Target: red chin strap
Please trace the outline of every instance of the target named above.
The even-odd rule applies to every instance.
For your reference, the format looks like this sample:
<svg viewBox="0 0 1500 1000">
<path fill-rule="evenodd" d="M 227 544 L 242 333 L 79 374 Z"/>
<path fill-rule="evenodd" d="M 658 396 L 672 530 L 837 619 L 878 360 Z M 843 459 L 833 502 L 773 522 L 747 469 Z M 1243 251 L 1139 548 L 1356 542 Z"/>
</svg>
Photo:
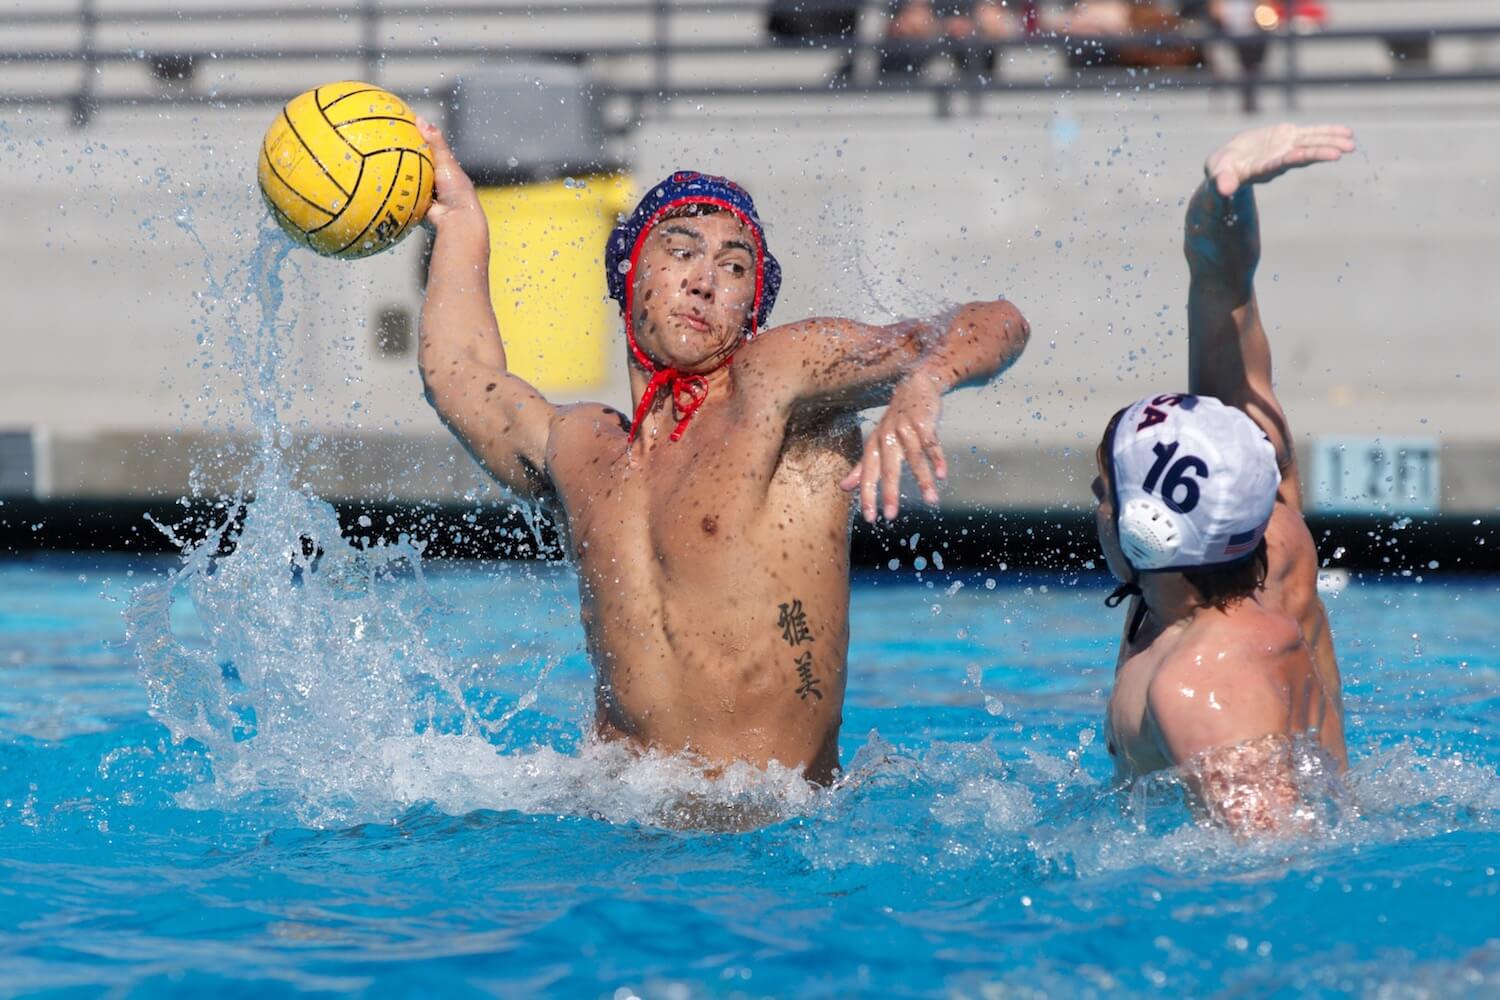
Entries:
<svg viewBox="0 0 1500 1000">
<path fill-rule="evenodd" d="M 627 442 L 633 442 L 638 434 L 643 417 L 648 413 L 663 386 L 669 386 L 674 407 L 682 416 L 668 438 L 673 442 L 680 440 L 691 418 L 704 403 L 708 395 L 708 384 L 704 375 L 685 373 L 673 367 L 657 368 L 637 343 L 631 325 L 627 321 L 627 337 L 629 345 L 637 361 L 652 374 L 634 414 Z M 733 358 L 732 354 L 710 371 L 715 371 L 729 364 Z"/>
</svg>

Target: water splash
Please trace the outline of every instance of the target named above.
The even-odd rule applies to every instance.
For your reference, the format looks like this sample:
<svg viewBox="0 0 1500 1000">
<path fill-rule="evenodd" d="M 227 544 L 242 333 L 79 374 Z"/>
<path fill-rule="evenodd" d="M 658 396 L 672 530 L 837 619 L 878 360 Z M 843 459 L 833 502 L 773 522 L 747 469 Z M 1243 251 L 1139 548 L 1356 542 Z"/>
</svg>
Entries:
<svg viewBox="0 0 1500 1000">
<path fill-rule="evenodd" d="M 127 642 L 143 681 L 152 717 L 169 731 L 180 753 L 199 756 L 206 766 L 177 800 L 192 808 L 245 810 L 321 828 L 392 819 L 421 804 L 454 813 L 495 809 L 671 826 L 739 828 L 791 820 L 803 854 L 815 868 L 907 863 L 915 855 L 946 871 L 984 863 L 1084 876 L 1148 864 L 1185 870 L 1260 857 L 1222 832 L 1193 822 L 1169 776 L 1143 783 L 1127 798 L 1082 767 L 1093 731 L 1062 755 L 943 741 L 910 751 L 870 737 L 835 790 L 816 791 L 789 769 L 737 766 L 714 772 L 691 759 L 636 754 L 620 746 L 536 734 L 519 725 L 559 659 L 554 641 L 545 653 L 505 650 L 475 661 L 437 621 L 447 611 L 429 582 L 418 539 L 368 545 L 343 536 L 333 507 L 298 486 L 281 417 L 292 397 L 280 368 L 296 320 L 287 314 L 283 273 L 293 262 L 291 246 L 268 224 L 250 254 L 220 275 L 206 246 L 201 340 L 228 348 L 230 369 L 239 376 L 258 443 L 239 489 L 219 503 L 222 519 L 170 575 L 136 589 L 126 611 Z M 1428 834 L 1458 825 L 1494 828 L 1500 813 L 1492 770 L 1462 759 L 1397 753 L 1359 763 L 1346 781 L 1356 806 L 1329 799 L 1326 838 L 1353 843 Z M 514 697 L 495 694 L 500 672 L 523 673 L 527 687 Z M 191 234 L 190 211 L 177 220 Z"/>
<path fill-rule="evenodd" d="M 128 640 L 147 690 L 151 713 L 179 742 L 192 741 L 211 760 L 214 787 L 194 800 L 205 805 L 245 799 L 295 802 L 297 816 L 314 824 L 355 814 L 361 773 L 373 766 L 377 740 L 427 729 L 483 734 L 440 643 L 429 640 L 426 622 L 435 604 L 423 578 L 420 545 L 408 538 L 362 549 L 343 536 L 333 507 L 295 488 L 279 414 L 291 396 L 278 379 L 283 341 L 296 323 L 282 315 L 286 287 L 281 276 L 293 246 L 268 226 L 247 259 L 220 279 L 206 246 L 201 343 L 224 333 L 232 370 L 239 374 L 259 445 L 236 496 L 219 505 L 225 516 L 200 543 L 184 546 L 182 566 L 165 579 L 138 588 L 125 613 Z M 184 593 L 204 626 L 205 642 L 189 642 L 175 632 L 171 607 Z M 197 241 L 186 209 L 177 223 Z M 243 524 L 234 525 L 232 513 L 244 509 Z"/>
<path fill-rule="evenodd" d="M 580 815 L 674 826 L 742 827 L 770 822 L 808 806 L 816 793 L 790 769 L 737 767 L 713 773 L 691 758 L 664 758 L 586 742 L 578 755 L 525 745 L 511 723 L 535 702 L 556 661 L 474 662 L 435 622 L 444 610 L 425 578 L 421 542 L 404 536 L 394 542 L 370 544 L 343 536 L 334 507 L 299 487 L 281 417 L 292 397 L 279 375 L 296 318 L 286 316 L 284 272 L 292 245 L 268 222 L 251 254 L 220 277 L 207 246 L 199 340 L 210 347 L 222 336 L 259 441 L 239 489 L 216 506 L 224 515 L 198 544 L 183 544 L 171 525 L 161 529 L 184 552 L 179 569 L 134 591 L 125 613 L 126 638 L 147 692 L 150 713 L 187 752 L 203 755 L 209 777 L 178 796 L 190 808 L 252 809 L 321 827 L 392 818 L 423 802 L 457 814 L 483 808 Z M 530 689 L 512 701 L 492 695 L 493 673 L 518 668 L 535 674 Z M 191 213 L 183 210 L 176 221 L 196 241 Z M 201 640 L 183 624 L 185 611 L 201 622 Z"/>
</svg>

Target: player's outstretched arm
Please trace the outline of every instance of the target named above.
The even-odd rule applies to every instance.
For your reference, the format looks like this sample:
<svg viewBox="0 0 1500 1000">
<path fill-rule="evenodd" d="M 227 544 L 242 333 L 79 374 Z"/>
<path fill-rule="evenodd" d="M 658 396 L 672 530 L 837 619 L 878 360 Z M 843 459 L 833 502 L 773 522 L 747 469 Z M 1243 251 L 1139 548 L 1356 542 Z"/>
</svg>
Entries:
<svg viewBox="0 0 1500 1000">
<path fill-rule="evenodd" d="M 937 435 L 942 396 L 954 389 L 988 382 L 1015 363 L 1029 341 L 1030 328 L 1020 311 L 1008 301 L 965 304 L 933 324 L 935 334 L 893 389 L 885 410 L 866 439 L 861 460 L 840 484 L 845 490 L 859 490 L 861 515 L 873 524 L 879 511 L 889 521 L 899 512 L 902 462 L 909 466 L 926 503 L 938 502 L 938 484 L 947 478 L 947 463 Z"/>
<path fill-rule="evenodd" d="M 1286 124 L 1244 131 L 1209 156 L 1205 164 L 1206 178 L 1189 201 L 1185 222 L 1184 248 L 1191 274 L 1188 304 L 1190 392 L 1216 397 L 1245 411 L 1264 429 L 1275 447 L 1283 472 L 1283 499 L 1300 505 L 1287 419 L 1272 389 L 1271 353 L 1252 285 L 1260 253 L 1260 239 L 1253 185 L 1267 182 L 1294 168 L 1337 159 L 1355 149 L 1351 130 L 1340 126 L 1300 127 Z"/>
<path fill-rule="evenodd" d="M 956 388 L 987 382 L 1008 368 L 1020 356 L 1031 334 L 1026 320 L 1012 303 L 1002 300 L 964 304 L 936 318 L 878 326 L 840 319 L 812 319 L 775 329 L 745 352 L 746 367 L 778 398 L 779 405 L 792 415 L 834 415 L 886 404 L 886 411 L 866 442 L 863 458 L 841 484 L 845 490 L 860 489 L 864 518 L 872 522 L 877 516 L 877 491 L 885 517 L 896 517 L 902 464 L 909 464 L 926 501 L 936 503 L 938 482 L 947 477 L 947 463 L 936 433 L 943 394 Z"/>
<path fill-rule="evenodd" d="M 435 197 L 426 219 L 436 231 L 420 326 L 419 367 L 429 402 L 462 443 L 501 483 L 525 499 L 546 500 L 553 492 L 545 472 L 547 442 L 556 409 L 527 382 L 508 373 L 505 353 L 489 293 L 489 229 L 473 185 L 458 164 L 440 131 L 425 122 L 418 123 L 434 154 Z"/>
</svg>

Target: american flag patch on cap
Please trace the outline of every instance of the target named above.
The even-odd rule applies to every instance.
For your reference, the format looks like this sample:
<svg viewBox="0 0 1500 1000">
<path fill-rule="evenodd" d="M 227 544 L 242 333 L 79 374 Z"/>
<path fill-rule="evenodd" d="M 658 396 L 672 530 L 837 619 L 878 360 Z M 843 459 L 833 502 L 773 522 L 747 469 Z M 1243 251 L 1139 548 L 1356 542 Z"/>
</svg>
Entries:
<svg viewBox="0 0 1500 1000">
<path fill-rule="evenodd" d="M 1259 529 L 1252 530 L 1236 534 L 1230 536 L 1225 545 L 1224 554 L 1227 558 L 1243 554 L 1251 550 L 1258 542 L 1260 535 Z"/>
</svg>

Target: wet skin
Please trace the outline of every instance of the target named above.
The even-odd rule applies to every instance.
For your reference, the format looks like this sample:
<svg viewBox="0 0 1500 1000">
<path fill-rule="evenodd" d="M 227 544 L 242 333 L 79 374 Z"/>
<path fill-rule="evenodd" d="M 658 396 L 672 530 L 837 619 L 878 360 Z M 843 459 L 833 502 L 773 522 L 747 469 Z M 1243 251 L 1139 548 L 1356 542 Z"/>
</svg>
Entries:
<svg viewBox="0 0 1500 1000">
<path fill-rule="evenodd" d="M 1222 610 L 1201 605 L 1181 574 L 1153 574 L 1158 593 L 1133 641 L 1127 632 L 1142 598 L 1131 598 L 1121 638 L 1106 722 L 1109 750 L 1114 755 L 1117 777 L 1129 778 L 1182 764 L 1187 758 L 1217 746 L 1231 746 L 1271 734 L 1290 735 L 1311 731 L 1342 768 L 1347 765 L 1338 674 L 1326 612 L 1316 590 L 1317 559 L 1314 543 L 1299 512 L 1279 499 L 1266 534 L 1269 566 L 1265 589 Z M 1125 565 L 1115 532 L 1107 473 L 1101 465 L 1096 484 L 1096 527 L 1110 568 Z"/>
<path fill-rule="evenodd" d="M 638 343 L 657 362 L 706 374 L 709 395 L 679 442 L 667 440 L 678 414 L 664 394 L 645 417 L 637 442 L 628 443 L 628 418 L 605 408 L 576 408 L 557 417 L 546 459 L 577 565 L 590 655 L 598 670 L 598 731 L 671 752 L 692 751 L 708 759 L 804 765 L 810 778 L 827 781 L 836 767 L 848 637 L 848 536 L 851 502 L 837 484 L 861 452 L 853 411 L 840 407 L 802 407 L 777 384 L 776 355 L 789 339 L 839 336 L 835 326 L 773 329 L 746 344 L 743 334 L 754 296 L 754 242 L 733 215 L 667 219 L 647 236 L 633 297 Z M 631 369 L 637 401 L 647 373 Z"/>
<path fill-rule="evenodd" d="M 855 488 L 870 518 L 879 492 L 893 516 L 902 458 L 913 465 L 926 494 L 945 467 L 934 433 L 943 391 L 993 377 L 1019 355 L 1029 333 L 1017 309 L 1004 301 L 969 304 L 938 321 L 872 326 L 838 318 L 809 320 L 766 330 L 746 341 L 754 294 L 754 240 L 731 214 L 664 219 L 648 235 L 633 278 L 634 325 L 641 348 L 658 364 L 701 375 L 708 394 L 678 442 L 668 440 L 682 414 L 667 390 L 659 395 L 630 442 L 628 416 L 600 403 L 554 406 L 506 370 L 503 346 L 482 283 L 488 237 L 472 189 L 437 132 L 428 129 L 439 173 L 435 247 L 423 320 L 421 368 L 429 398 L 443 419 L 497 480 L 554 512 L 578 569 L 586 643 L 596 670 L 596 732 L 653 751 L 696 754 L 713 766 L 733 761 L 801 768 L 809 779 L 827 783 L 836 773 L 848 643 L 848 536 Z M 862 461 L 857 412 L 882 402 L 885 410 Z M 631 363 L 632 404 L 642 399 L 650 373 Z"/>
</svg>

